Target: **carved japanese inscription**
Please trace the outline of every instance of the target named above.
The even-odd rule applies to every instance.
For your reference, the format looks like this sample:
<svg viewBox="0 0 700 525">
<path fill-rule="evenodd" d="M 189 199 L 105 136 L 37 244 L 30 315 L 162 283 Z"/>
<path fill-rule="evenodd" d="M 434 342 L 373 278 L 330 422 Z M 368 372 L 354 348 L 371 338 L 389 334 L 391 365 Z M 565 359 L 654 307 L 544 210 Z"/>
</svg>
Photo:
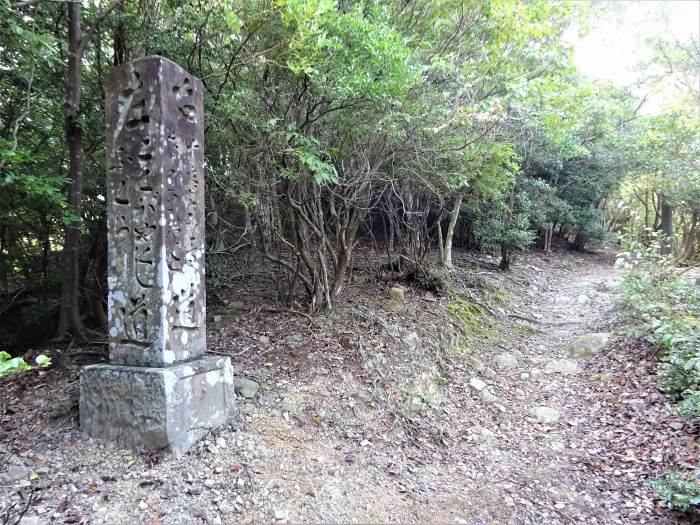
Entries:
<svg viewBox="0 0 700 525">
<path fill-rule="evenodd" d="M 108 304 L 110 359 L 119 364 L 162 366 L 192 359 L 205 353 L 204 217 L 203 142 L 203 98 L 201 82 L 174 63 L 161 57 L 144 57 L 114 70 L 108 83 L 106 105 L 108 249 L 109 253 Z"/>
</svg>

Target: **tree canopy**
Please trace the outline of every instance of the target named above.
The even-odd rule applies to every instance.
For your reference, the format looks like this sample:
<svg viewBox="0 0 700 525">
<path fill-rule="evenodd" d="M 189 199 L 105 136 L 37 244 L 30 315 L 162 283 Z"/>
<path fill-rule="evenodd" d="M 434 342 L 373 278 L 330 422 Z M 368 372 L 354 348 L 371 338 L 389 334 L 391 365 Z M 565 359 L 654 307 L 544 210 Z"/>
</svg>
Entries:
<svg viewBox="0 0 700 525">
<path fill-rule="evenodd" d="M 415 2 L 304 0 L 105 2 L 0 1 L 0 6 L 0 186 L 0 286 L 8 298 L 28 292 L 38 300 L 21 307 L 19 315 L 52 320 L 60 309 L 57 338 L 85 336 L 84 325 L 98 331 L 105 325 L 104 84 L 110 67 L 147 54 L 159 54 L 174 60 L 203 80 L 205 91 L 208 275 L 214 282 L 226 273 L 222 260 L 250 252 L 274 274 L 288 301 L 301 301 L 310 309 L 331 308 L 342 295 L 358 244 L 367 243 L 396 270 L 424 277 L 438 266 L 452 267 L 452 243 L 499 253 L 505 270 L 518 250 L 533 246 L 550 250 L 553 239 L 580 250 L 623 230 L 639 238 L 662 228 L 662 208 L 675 211 L 670 220 L 676 224 L 675 252 L 680 261 L 693 261 L 700 245 L 700 193 L 697 103 L 698 43 L 655 40 L 653 58 L 645 67 L 648 86 L 671 85 L 678 97 L 658 115 L 645 114 L 643 97 L 619 86 L 587 78 L 576 70 L 565 31 L 586 25 L 599 6 L 546 0 L 439 0 Z"/>
</svg>

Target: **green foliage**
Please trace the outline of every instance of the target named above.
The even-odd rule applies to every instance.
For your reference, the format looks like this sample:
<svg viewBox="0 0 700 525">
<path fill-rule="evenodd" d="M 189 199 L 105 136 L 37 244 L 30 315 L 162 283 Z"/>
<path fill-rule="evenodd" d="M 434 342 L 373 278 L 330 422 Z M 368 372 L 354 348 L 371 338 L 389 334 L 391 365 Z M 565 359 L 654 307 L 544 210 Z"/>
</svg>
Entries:
<svg viewBox="0 0 700 525">
<path fill-rule="evenodd" d="M 652 487 L 660 496 L 668 508 L 685 512 L 700 512 L 700 469 L 695 471 L 683 474 L 678 472 L 670 472 L 658 479 L 648 482 Z"/>
<path fill-rule="evenodd" d="M 625 90 L 577 74 L 565 34 L 573 23 L 584 26 L 599 8 L 583 3 L 542 0 L 434 0 L 422 6 L 384 0 L 339 3 L 331 0 L 234 1 L 141 3 L 125 2 L 102 17 L 108 1 L 83 2 L 82 23 L 85 40 L 78 125 L 82 131 L 85 162 L 81 217 L 70 214 L 66 202 L 68 163 L 65 144 L 66 2 L 39 2 L 19 8 L 0 0 L 0 192 L 0 290 L 8 295 L 38 284 L 43 305 L 54 305 L 66 224 L 81 223 L 80 268 L 85 271 L 83 306 L 104 294 L 104 259 L 85 255 L 104 252 L 104 84 L 113 60 L 160 53 L 204 80 L 207 225 L 210 251 L 222 258 L 256 249 L 266 262 L 275 261 L 276 282 L 305 290 L 310 308 L 335 302 L 357 239 L 392 214 L 403 255 L 426 266 L 435 259 L 436 223 L 443 227 L 458 201 L 456 229 L 472 244 L 509 255 L 531 245 L 538 232 L 554 227 L 557 234 L 583 245 L 605 236 L 607 225 L 601 212 L 625 175 L 643 170 L 656 183 L 668 176 L 669 198 L 691 216 L 700 197 L 689 174 L 698 153 L 697 128 L 685 102 L 656 119 L 638 119 L 639 99 Z M 682 67 L 673 70 L 692 78 L 693 60 L 657 41 L 658 58 L 667 57 Z M 211 283 L 222 283 L 227 262 L 208 262 Z"/>
<path fill-rule="evenodd" d="M 509 250 L 522 250 L 531 245 L 534 240 L 535 234 L 530 228 L 530 220 L 529 215 L 531 204 L 525 193 L 515 196 L 514 209 L 510 210 L 506 204 L 499 206 L 495 204 L 485 210 L 477 217 L 474 227 L 474 234 L 481 242 L 484 249 L 491 251 L 497 251 L 504 247 Z"/>
<path fill-rule="evenodd" d="M 449 304 L 447 308 L 448 313 L 458 321 L 465 330 L 467 340 L 464 341 L 464 346 L 468 347 L 468 339 L 472 334 L 492 340 L 497 336 L 497 326 L 493 323 L 485 309 L 479 305 L 472 302 L 466 298 L 456 297 Z"/>
<path fill-rule="evenodd" d="M 5 376 L 10 374 L 27 370 L 30 370 L 32 367 L 26 363 L 22 357 L 18 357 L 12 358 L 10 354 L 4 351 L 0 351 L 0 377 Z M 49 367 L 52 363 L 51 358 L 42 354 L 36 357 L 36 362 L 39 367 Z"/>
<path fill-rule="evenodd" d="M 13 373 L 21 371 L 30 369 L 31 367 L 26 363 L 22 357 L 18 357 L 12 358 L 10 354 L 4 351 L 0 351 L 0 377 Z"/>
<path fill-rule="evenodd" d="M 700 293 L 697 287 L 674 271 L 669 258 L 658 255 L 658 246 L 645 247 L 634 241 L 627 253 L 620 258 L 618 265 L 624 269 L 623 292 L 621 305 L 623 318 L 628 322 L 630 335 L 641 337 L 663 349 L 664 353 L 658 372 L 663 381 L 663 389 L 678 398 L 677 408 L 681 416 L 690 420 L 700 418 L 700 335 Z"/>
</svg>

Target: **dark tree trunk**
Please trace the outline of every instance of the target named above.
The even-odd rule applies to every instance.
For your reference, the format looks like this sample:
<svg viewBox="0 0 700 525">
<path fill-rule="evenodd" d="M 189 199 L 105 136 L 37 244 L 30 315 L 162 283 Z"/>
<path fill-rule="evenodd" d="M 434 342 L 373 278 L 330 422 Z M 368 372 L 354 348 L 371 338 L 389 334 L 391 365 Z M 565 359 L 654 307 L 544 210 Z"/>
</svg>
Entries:
<svg viewBox="0 0 700 525">
<path fill-rule="evenodd" d="M 113 40 L 113 64 L 116 66 L 126 63 L 128 59 L 127 54 L 125 28 L 123 17 L 124 17 L 124 1 L 121 1 L 117 7 L 118 18 L 114 29 Z"/>
<path fill-rule="evenodd" d="M 499 265 L 499 269 L 506 271 L 510 269 L 510 252 L 506 245 L 502 243 L 501 248 L 501 260 Z"/>
<path fill-rule="evenodd" d="M 673 210 L 666 196 L 662 195 L 661 198 L 661 246 L 660 253 L 663 255 L 673 255 Z"/>
<path fill-rule="evenodd" d="M 68 192 L 68 199 L 72 220 L 66 225 L 63 252 L 63 277 L 60 316 L 55 339 L 63 340 L 70 337 L 84 339 L 85 332 L 80 313 L 79 273 L 81 209 L 84 157 L 82 146 L 82 130 L 78 121 L 82 83 L 81 70 L 82 51 L 81 46 L 81 2 L 69 2 L 68 7 L 69 16 L 68 31 L 69 48 L 65 124 L 65 136 L 69 154 L 69 176 L 70 184 Z"/>
<path fill-rule="evenodd" d="M 588 241 L 588 235 L 580 231 L 576 236 L 574 240 L 573 246 L 576 251 L 583 252 Z"/>
<path fill-rule="evenodd" d="M 515 193 L 516 189 L 514 185 L 510 190 L 510 194 L 508 200 L 508 207 L 504 222 L 506 231 L 511 226 L 515 205 Z M 500 246 L 501 252 L 501 261 L 499 267 L 502 270 L 509 270 L 510 266 L 510 257 L 511 247 L 503 241 Z"/>
</svg>

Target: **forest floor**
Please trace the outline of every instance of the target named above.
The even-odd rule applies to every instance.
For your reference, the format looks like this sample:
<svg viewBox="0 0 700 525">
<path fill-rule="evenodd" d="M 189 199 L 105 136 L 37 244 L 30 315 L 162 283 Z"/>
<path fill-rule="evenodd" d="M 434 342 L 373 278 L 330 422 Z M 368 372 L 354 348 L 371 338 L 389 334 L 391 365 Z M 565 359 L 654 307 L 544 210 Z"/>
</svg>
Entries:
<svg viewBox="0 0 700 525">
<path fill-rule="evenodd" d="M 524 255 L 509 273 L 499 272 L 490 256 L 458 252 L 447 290 L 441 297 L 406 285 L 406 309 L 388 299 L 391 285 L 359 263 L 343 302 L 333 314 L 313 318 L 270 306 L 275 292 L 251 277 L 238 274 L 209 293 L 209 348 L 232 356 L 235 375 L 256 381 L 261 388 L 253 398 L 238 398 L 239 418 L 225 428 L 216 430 L 180 459 L 160 454 L 138 454 L 90 439 L 78 431 L 76 406 L 77 365 L 18 375 L 0 381 L 4 409 L 0 438 L 5 466 L 0 459 L 0 514 L 24 512 L 23 523 L 214 523 L 360 522 L 503 524 L 586 523 L 689 523 L 688 518 L 664 510 L 645 481 L 671 468 L 685 469 L 698 463 L 698 428 L 685 424 L 667 410 L 668 399 L 658 390 L 653 349 L 615 335 L 623 328 L 615 324 L 614 308 L 619 279 L 612 254 Z M 585 334 L 600 334 L 583 342 L 604 342 L 582 357 L 571 358 L 571 344 Z"/>
</svg>

